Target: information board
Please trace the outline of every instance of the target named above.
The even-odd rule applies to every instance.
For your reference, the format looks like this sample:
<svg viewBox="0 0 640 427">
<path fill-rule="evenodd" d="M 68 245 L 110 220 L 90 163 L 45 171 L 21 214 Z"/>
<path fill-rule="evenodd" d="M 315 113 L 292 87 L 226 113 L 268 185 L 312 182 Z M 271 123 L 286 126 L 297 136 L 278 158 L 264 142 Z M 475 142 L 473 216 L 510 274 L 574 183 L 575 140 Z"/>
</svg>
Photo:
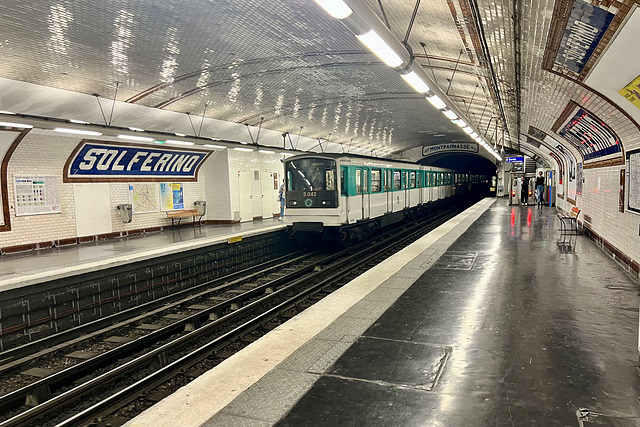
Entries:
<svg viewBox="0 0 640 427">
<path fill-rule="evenodd" d="M 627 204 L 628 210 L 636 213 L 640 213 L 640 150 L 635 150 L 626 153 L 627 160 L 628 180 L 626 184 L 627 196 Z"/>
<path fill-rule="evenodd" d="M 14 176 L 15 204 L 15 208 L 16 216 L 22 216 L 44 214 L 61 213 L 60 196 L 60 178 L 57 176 Z"/>
<path fill-rule="evenodd" d="M 153 183 L 147 183 L 143 184 L 129 184 L 130 196 L 130 201 L 132 205 L 134 214 L 157 212 L 158 210 L 158 195 L 157 184 Z"/>
<path fill-rule="evenodd" d="M 161 209 L 163 211 L 167 211 L 171 210 L 184 209 L 184 198 L 183 183 L 160 183 Z"/>
</svg>

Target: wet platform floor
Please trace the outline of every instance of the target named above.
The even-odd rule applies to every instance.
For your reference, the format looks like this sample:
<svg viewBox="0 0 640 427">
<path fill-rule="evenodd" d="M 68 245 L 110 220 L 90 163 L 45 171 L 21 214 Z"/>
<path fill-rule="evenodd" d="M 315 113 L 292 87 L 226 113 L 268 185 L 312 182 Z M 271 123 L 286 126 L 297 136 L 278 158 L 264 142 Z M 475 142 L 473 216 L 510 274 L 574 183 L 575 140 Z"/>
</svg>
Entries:
<svg viewBox="0 0 640 427">
<path fill-rule="evenodd" d="M 640 381 L 638 373 L 638 284 L 584 236 L 573 238 L 571 245 L 559 244 L 559 223 L 553 208 L 510 207 L 499 201 L 488 210 L 357 340 L 276 425 L 280 427 L 322 426 L 447 426 L 640 426 Z"/>
</svg>

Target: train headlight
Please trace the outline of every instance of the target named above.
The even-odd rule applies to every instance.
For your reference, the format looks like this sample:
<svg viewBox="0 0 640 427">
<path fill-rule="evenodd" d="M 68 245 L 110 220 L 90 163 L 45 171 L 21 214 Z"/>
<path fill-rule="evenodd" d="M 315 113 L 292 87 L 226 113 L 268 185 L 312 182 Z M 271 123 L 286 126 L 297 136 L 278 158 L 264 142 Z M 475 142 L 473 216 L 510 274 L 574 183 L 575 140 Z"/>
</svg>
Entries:
<svg viewBox="0 0 640 427">
<path fill-rule="evenodd" d="M 327 200 L 324 200 L 320 203 L 324 206 L 328 206 L 332 203 L 331 202 Z"/>
<path fill-rule="evenodd" d="M 290 205 L 294 206 L 297 205 L 297 201 L 296 200 L 292 200 L 291 202 L 290 200 Z"/>
</svg>

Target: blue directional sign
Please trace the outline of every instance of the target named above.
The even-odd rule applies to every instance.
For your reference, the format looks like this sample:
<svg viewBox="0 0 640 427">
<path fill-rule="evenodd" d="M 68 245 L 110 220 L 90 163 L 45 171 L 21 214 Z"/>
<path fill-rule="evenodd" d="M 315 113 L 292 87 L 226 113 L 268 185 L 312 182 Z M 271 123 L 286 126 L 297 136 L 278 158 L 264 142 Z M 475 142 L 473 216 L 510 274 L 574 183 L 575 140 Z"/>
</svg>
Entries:
<svg viewBox="0 0 640 427">
<path fill-rule="evenodd" d="M 507 163 L 519 163 L 524 162 L 524 157 L 522 156 L 518 156 L 514 157 L 507 157 L 505 161 Z"/>
</svg>

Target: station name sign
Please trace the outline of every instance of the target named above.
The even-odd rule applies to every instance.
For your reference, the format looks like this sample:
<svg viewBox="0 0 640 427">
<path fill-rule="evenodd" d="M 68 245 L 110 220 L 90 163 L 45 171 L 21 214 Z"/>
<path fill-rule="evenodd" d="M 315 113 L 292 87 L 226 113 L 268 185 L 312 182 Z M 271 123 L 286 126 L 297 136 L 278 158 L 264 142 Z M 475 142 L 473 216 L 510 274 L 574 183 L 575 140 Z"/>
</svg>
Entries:
<svg viewBox="0 0 640 427">
<path fill-rule="evenodd" d="M 457 152 L 474 153 L 478 153 L 478 143 L 447 143 L 425 146 L 422 147 L 422 156 L 425 157 L 427 156 L 445 152 Z"/>
<path fill-rule="evenodd" d="M 522 156 L 518 156 L 514 157 L 507 157 L 505 160 L 506 163 L 520 163 L 524 162 L 524 157 Z"/>
<path fill-rule="evenodd" d="M 190 149 L 159 148 L 154 146 L 90 140 L 83 140 L 76 148 L 65 164 L 64 182 L 106 182 L 159 181 L 174 180 L 178 178 L 182 181 L 196 181 L 198 170 L 206 158 L 210 155 L 210 151 Z"/>
<path fill-rule="evenodd" d="M 555 62 L 560 65 L 578 74 L 580 74 L 609 26 L 615 15 L 609 11 L 593 5 L 582 0 L 574 0 L 572 8 L 558 51 Z"/>
</svg>

